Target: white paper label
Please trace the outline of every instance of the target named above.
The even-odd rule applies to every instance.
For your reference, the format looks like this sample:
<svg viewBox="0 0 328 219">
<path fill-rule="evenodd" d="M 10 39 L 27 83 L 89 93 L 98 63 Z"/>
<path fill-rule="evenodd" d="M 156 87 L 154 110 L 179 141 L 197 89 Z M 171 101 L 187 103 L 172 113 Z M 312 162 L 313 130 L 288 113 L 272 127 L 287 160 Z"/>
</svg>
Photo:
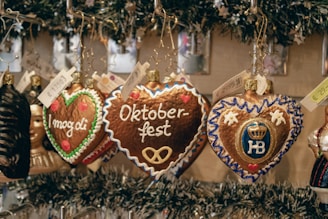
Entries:
<svg viewBox="0 0 328 219">
<path fill-rule="evenodd" d="M 93 79 L 97 82 L 96 85 L 99 90 L 104 93 L 109 93 L 116 88 L 121 85 L 125 83 L 125 80 L 118 76 L 110 72 L 109 72 L 106 74 L 98 75 L 96 71 L 92 76 Z"/>
<path fill-rule="evenodd" d="M 327 99 L 328 95 L 328 78 L 327 78 L 324 80 L 316 87 L 306 96 L 299 102 L 310 111 L 312 111 L 320 105 L 321 105 L 321 103 Z"/>
<path fill-rule="evenodd" d="M 141 65 L 140 62 L 138 62 L 135 67 L 134 69 L 129 76 L 124 84 L 121 92 L 122 96 L 122 98 L 125 102 L 127 100 L 131 92 L 136 86 L 138 84 L 139 84 L 146 75 L 146 72 L 150 65 L 148 62 L 145 62 L 145 63 Z"/>
<path fill-rule="evenodd" d="M 52 79 L 48 85 L 41 93 L 38 97 L 38 98 L 43 104 L 45 106 L 48 108 L 52 103 L 60 94 L 63 90 L 67 88 L 68 86 L 72 81 L 73 80 L 72 75 L 76 70 L 76 69 L 77 68 L 73 67 L 67 71 L 63 70 L 58 73 L 55 78 Z"/>
<path fill-rule="evenodd" d="M 238 92 L 242 92 L 244 88 L 244 81 L 251 76 L 251 73 L 245 70 L 231 78 L 216 89 L 212 92 L 212 103 L 214 103 L 226 96 L 234 94 Z"/>
<path fill-rule="evenodd" d="M 16 86 L 15 85 L 16 90 L 17 90 L 21 93 L 23 93 L 26 88 L 30 85 L 31 81 L 31 76 L 35 75 L 35 71 L 30 72 L 26 71 L 25 72 Z"/>
</svg>

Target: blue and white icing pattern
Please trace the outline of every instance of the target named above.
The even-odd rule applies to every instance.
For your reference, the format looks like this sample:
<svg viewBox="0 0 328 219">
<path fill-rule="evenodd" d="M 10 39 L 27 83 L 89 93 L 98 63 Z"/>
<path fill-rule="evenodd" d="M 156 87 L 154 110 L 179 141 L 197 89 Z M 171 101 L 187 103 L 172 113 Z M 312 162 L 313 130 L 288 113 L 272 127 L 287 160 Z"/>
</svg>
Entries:
<svg viewBox="0 0 328 219">
<path fill-rule="evenodd" d="M 207 133 L 209 142 L 219 158 L 231 169 L 243 179 L 246 181 L 255 182 L 260 176 L 265 174 L 277 164 L 279 163 L 283 155 L 290 149 L 291 145 L 295 142 L 303 127 L 303 116 L 300 105 L 296 101 L 289 97 L 284 95 L 269 95 L 255 103 L 248 102 L 241 96 L 228 97 L 220 100 L 214 105 L 210 111 L 207 124 Z M 219 134 L 219 130 L 220 126 L 219 121 L 221 116 L 228 114 L 226 110 L 234 109 L 243 111 L 250 115 L 250 118 L 256 118 L 265 109 L 266 109 L 272 106 L 277 106 L 285 111 L 289 116 L 290 129 L 287 137 L 279 152 L 270 160 L 268 164 L 256 171 L 256 173 L 251 173 L 241 167 L 236 160 L 233 159 L 225 148 Z M 270 113 L 272 120 L 272 124 L 277 125 L 286 122 L 280 116 L 280 111 Z M 226 119 L 225 123 L 232 124 L 236 115 L 230 113 L 231 118 Z"/>
</svg>

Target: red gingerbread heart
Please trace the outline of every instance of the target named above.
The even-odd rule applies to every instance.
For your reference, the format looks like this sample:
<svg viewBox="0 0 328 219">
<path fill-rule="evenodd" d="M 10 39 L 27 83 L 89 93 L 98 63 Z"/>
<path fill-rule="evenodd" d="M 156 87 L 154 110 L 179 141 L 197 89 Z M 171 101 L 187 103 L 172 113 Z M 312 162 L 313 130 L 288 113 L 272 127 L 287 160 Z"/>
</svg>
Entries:
<svg viewBox="0 0 328 219">
<path fill-rule="evenodd" d="M 157 178 L 166 173 L 173 168 L 181 174 L 188 165 L 182 165 L 193 161 L 201 151 L 206 142 L 206 122 L 208 106 L 202 95 L 197 92 L 196 89 L 184 83 L 170 83 L 164 84 L 149 82 L 148 84 L 137 86 L 132 92 L 129 98 L 125 102 L 121 96 L 121 87 L 113 91 L 110 96 L 106 99 L 104 109 L 104 115 L 105 131 L 109 133 L 110 138 L 118 145 L 119 150 L 123 151 L 129 159 L 133 161 L 136 165 Z"/>
<path fill-rule="evenodd" d="M 105 133 L 103 129 L 102 112 L 104 98 L 94 89 L 80 87 L 72 91 L 64 90 L 60 96 L 53 102 L 49 109 L 44 108 L 43 119 L 47 135 L 53 146 L 62 158 L 66 161 L 72 164 L 77 164 L 84 158 L 94 150 L 104 137 Z"/>
</svg>

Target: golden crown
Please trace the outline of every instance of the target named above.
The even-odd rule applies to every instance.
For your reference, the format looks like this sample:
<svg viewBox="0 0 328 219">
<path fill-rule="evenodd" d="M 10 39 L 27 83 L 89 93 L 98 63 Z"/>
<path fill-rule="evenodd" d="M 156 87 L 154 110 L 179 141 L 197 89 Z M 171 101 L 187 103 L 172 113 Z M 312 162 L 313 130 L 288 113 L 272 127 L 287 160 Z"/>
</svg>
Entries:
<svg viewBox="0 0 328 219">
<path fill-rule="evenodd" d="M 260 126 L 257 121 L 254 126 L 249 126 L 247 129 L 248 134 L 251 138 L 255 140 L 259 140 L 263 139 L 266 134 L 267 130 L 267 127 L 263 126 Z"/>
</svg>

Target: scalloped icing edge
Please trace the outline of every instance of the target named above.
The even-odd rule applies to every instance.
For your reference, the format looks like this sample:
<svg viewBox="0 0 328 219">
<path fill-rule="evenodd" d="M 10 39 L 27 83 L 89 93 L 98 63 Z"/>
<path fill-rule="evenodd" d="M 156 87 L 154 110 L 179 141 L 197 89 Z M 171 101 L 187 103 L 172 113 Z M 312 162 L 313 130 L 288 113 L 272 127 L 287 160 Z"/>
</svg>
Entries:
<svg viewBox="0 0 328 219">
<path fill-rule="evenodd" d="M 253 107 L 249 108 L 246 100 L 239 98 L 244 101 L 238 104 L 236 97 L 228 97 L 220 100 L 214 105 L 210 111 L 208 119 L 207 128 L 208 140 L 210 143 L 213 150 L 217 148 L 216 153 L 219 158 L 229 167 L 243 179 L 247 181 L 254 182 L 261 176 L 265 174 L 276 165 L 281 161 L 282 157 L 290 148 L 294 142 L 295 142 L 303 127 L 303 115 L 301 112 L 301 107 L 296 102 L 296 101 L 289 97 L 284 95 L 272 95 L 263 100 L 261 104 L 256 104 L 256 108 L 252 102 Z M 247 170 L 242 169 L 239 164 L 230 157 L 228 153 L 225 149 L 218 135 L 214 134 L 219 127 L 219 125 L 215 123 L 216 120 L 220 115 L 223 110 L 226 110 L 226 105 L 237 106 L 240 110 L 244 110 L 246 108 L 247 112 L 251 113 L 260 112 L 263 108 L 273 106 L 271 105 L 277 104 L 281 107 L 284 108 L 289 116 L 291 127 L 285 142 L 280 151 L 272 160 L 269 164 L 264 167 L 254 174 L 250 174 Z"/>
<path fill-rule="evenodd" d="M 175 165 L 182 159 L 183 159 L 188 152 L 198 140 L 199 133 L 201 134 L 203 126 L 206 125 L 207 114 L 205 108 L 205 101 L 200 93 L 193 87 L 188 86 L 186 83 L 181 84 L 181 83 L 176 82 L 172 85 L 165 85 L 164 89 L 160 90 L 152 91 L 143 86 L 137 85 L 137 89 L 142 90 L 146 92 L 153 98 L 166 92 L 168 92 L 172 89 L 178 89 L 183 88 L 186 90 L 191 92 L 198 100 L 198 102 L 201 107 L 202 114 L 201 123 L 197 130 L 198 130 L 193 139 L 188 146 L 185 147 L 185 151 L 182 153 L 180 153 L 178 159 L 175 161 L 170 163 L 167 168 L 159 171 L 156 171 L 153 167 L 149 167 L 146 163 L 139 161 L 138 157 L 134 156 L 130 154 L 129 150 L 121 146 L 121 141 L 115 138 L 115 134 L 110 128 L 110 121 L 107 120 L 106 117 L 108 114 L 108 110 L 111 106 L 111 100 L 117 99 L 117 94 L 121 93 L 122 86 L 119 87 L 111 93 L 111 94 L 105 101 L 104 111 L 103 115 L 105 126 L 105 132 L 109 133 L 109 135 L 112 141 L 116 142 L 119 150 L 125 153 L 128 159 L 133 161 L 138 167 L 149 173 L 153 177 L 157 180 Z"/>
</svg>

